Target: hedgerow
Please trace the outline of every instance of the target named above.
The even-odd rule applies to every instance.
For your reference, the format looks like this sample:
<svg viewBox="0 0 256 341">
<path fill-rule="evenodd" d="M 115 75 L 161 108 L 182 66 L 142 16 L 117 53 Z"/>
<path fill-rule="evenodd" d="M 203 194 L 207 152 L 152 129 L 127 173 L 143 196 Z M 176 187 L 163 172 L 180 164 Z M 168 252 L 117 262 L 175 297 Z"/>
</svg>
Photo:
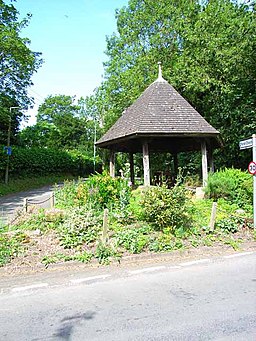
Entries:
<svg viewBox="0 0 256 341">
<path fill-rule="evenodd" d="M 62 173 L 83 176 L 87 176 L 94 172 L 94 164 L 93 159 L 78 151 L 67 151 L 45 148 L 29 148 L 13 147 L 12 154 L 10 157 L 10 174 L 12 177 L 27 176 L 39 176 L 51 174 Z M 0 146 L 0 178 L 3 179 L 7 160 L 7 156 L 2 145 L 2 149 Z M 99 160 L 96 164 L 96 170 L 99 170 L 100 166 Z"/>
</svg>

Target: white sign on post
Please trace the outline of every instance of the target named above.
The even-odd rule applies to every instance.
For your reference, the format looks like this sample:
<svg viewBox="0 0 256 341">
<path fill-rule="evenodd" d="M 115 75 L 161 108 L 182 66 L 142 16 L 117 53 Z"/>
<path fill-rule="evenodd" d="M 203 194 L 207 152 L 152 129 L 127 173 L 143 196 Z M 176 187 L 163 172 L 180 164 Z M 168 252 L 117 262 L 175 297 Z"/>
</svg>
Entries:
<svg viewBox="0 0 256 341">
<path fill-rule="evenodd" d="M 239 142 L 239 144 L 240 150 L 252 148 L 253 144 L 253 140 L 251 137 L 250 139 L 244 140 Z"/>
<path fill-rule="evenodd" d="M 253 175 L 253 214 L 254 228 L 256 228 L 256 134 L 254 134 L 253 133 L 252 138 L 245 140 L 239 142 L 240 151 L 241 150 L 251 148 L 252 148 L 252 158 L 253 158 L 252 162 L 249 163 L 248 168 L 249 173 Z"/>
</svg>

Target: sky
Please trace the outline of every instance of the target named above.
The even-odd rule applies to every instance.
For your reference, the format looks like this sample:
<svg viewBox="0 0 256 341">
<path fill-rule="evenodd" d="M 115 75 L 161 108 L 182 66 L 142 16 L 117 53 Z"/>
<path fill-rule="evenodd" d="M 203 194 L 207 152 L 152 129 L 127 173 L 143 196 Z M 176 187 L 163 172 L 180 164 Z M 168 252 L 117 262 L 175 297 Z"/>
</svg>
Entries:
<svg viewBox="0 0 256 341">
<path fill-rule="evenodd" d="M 31 13 L 32 17 L 28 27 L 21 32 L 21 35 L 31 40 L 30 50 L 37 52 L 42 52 L 43 64 L 38 71 L 33 77 L 34 86 L 29 89 L 29 95 L 33 96 L 35 100 L 35 104 L 34 108 L 26 113 L 31 116 L 28 122 L 22 124 L 22 126 L 35 124 L 38 105 L 40 105 L 48 95 L 75 95 L 79 98 L 91 95 L 96 87 L 101 84 L 103 72 L 103 62 L 107 60 L 107 56 L 103 53 L 106 49 L 106 36 L 111 34 L 116 31 L 116 27 L 115 10 L 127 5 L 129 0 L 33 0 L 18 0 L 12 3 L 20 13 L 20 18 L 24 18 L 27 13 Z"/>
</svg>

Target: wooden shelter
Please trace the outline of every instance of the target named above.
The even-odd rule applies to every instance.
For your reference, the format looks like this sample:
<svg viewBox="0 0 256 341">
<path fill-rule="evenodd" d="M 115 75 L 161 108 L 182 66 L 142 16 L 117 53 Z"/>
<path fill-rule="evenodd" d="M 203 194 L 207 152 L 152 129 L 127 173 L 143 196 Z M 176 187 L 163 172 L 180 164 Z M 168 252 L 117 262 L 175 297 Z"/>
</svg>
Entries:
<svg viewBox="0 0 256 341">
<path fill-rule="evenodd" d="M 157 80 L 152 83 L 131 106 L 124 111 L 122 115 L 116 122 L 96 143 L 96 147 L 106 148 L 111 151 L 110 162 L 110 172 L 111 176 L 115 176 L 115 152 L 127 152 L 130 156 L 130 171 L 132 184 L 134 181 L 133 153 L 143 152 L 144 179 L 144 185 L 150 185 L 150 171 L 149 152 L 170 152 L 174 157 L 174 163 L 177 169 L 177 153 L 187 151 L 202 151 L 202 172 L 203 184 L 205 185 L 208 174 L 208 162 L 213 169 L 212 151 L 221 145 L 219 137 L 219 132 L 214 128 L 162 77 L 161 67 L 159 63 L 159 74 Z"/>
</svg>

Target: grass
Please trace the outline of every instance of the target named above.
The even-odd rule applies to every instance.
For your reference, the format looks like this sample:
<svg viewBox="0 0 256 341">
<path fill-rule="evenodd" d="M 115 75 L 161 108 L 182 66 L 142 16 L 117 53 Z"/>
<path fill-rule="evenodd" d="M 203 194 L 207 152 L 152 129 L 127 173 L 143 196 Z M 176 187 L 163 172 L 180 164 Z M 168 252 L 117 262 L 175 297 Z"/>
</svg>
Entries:
<svg viewBox="0 0 256 341">
<path fill-rule="evenodd" d="M 34 177 L 30 177 L 15 179 L 10 179 L 9 183 L 5 185 L 4 181 L 0 182 L 0 197 L 8 194 L 21 192 L 24 191 L 32 189 L 39 188 L 45 185 L 52 185 L 59 182 L 63 182 L 65 180 L 70 179 L 68 180 L 74 179 L 74 176 L 68 175 L 49 175 L 47 176 Z"/>
</svg>

